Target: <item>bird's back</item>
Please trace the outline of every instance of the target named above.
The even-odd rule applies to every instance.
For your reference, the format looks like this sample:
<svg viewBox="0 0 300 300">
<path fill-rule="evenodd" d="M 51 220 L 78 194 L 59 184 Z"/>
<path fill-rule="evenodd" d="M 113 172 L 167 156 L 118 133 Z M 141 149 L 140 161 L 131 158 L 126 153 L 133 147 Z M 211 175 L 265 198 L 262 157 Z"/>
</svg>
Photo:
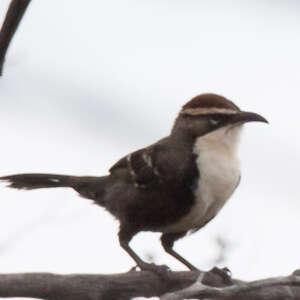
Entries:
<svg viewBox="0 0 300 300">
<path fill-rule="evenodd" d="M 122 222 L 131 222 L 134 226 L 140 230 L 162 231 L 164 227 L 177 221 L 189 212 L 194 202 L 194 196 L 193 192 L 199 176 L 196 164 L 196 158 L 192 148 L 182 147 L 179 142 L 165 138 L 158 143 L 130 154 L 122 159 L 115 165 L 111 168 L 111 183 L 106 194 L 105 202 L 108 203 L 106 208 Z"/>
</svg>

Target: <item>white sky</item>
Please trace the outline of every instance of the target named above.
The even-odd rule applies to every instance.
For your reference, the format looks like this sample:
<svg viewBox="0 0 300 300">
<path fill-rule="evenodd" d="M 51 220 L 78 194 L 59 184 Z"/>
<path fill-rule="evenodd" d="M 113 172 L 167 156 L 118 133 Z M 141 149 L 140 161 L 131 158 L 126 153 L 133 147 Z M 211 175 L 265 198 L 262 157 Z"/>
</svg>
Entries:
<svg viewBox="0 0 300 300">
<path fill-rule="evenodd" d="M 178 242 L 175 247 L 185 257 L 202 269 L 210 268 L 218 253 L 215 240 L 217 236 L 224 236 L 231 246 L 225 263 L 237 278 L 248 279 L 287 274 L 298 268 L 300 245 L 298 234 L 300 210 L 299 171 L 300 166 L 299 113 L 300 87 L 300 5 L 299 1 L 240 1 L 118 0 L 104 1 L 53 0 L 49 1 L 33 1 L 11 46 L 0 83 L 1 104 L 0 119 L 1 146 L 0 151 L 0 175 L 23 172 L 51 172 L 69 174 L 102 175 L 120 156 L 151 143 L 168 134 L 174 118 L 182 105 L 199 92 L 216 92 L 230 98 L 243 109 L 260 113 L 270 121 L 270 127 L 263 124 L 249 124 L 245 129 L 241 151 L 242 171 L 243 175 L 240 187 L 216 219 L 198 233 Z M 61 189 L 27 192 L 13 191 L 0 186 L 0 268 L 2 273 L 15 272 L 49 271 L 63 273 L 111 273 L 128 271 L 134 263 L 118 245 L 117 237 L 118 223 L 100 208 L 77 196 L 73 191 Z M 139 254 L 151 253 L 155 256 L 157 263 L 168 264 L 173 270 L 184 270 L 183 266 L 162 251 L 157 234 L 141 233 L 131 244 Z M 0 4 L 0 17 L 3 18 L 10 1 L 2 0 Z"/>
</svg>

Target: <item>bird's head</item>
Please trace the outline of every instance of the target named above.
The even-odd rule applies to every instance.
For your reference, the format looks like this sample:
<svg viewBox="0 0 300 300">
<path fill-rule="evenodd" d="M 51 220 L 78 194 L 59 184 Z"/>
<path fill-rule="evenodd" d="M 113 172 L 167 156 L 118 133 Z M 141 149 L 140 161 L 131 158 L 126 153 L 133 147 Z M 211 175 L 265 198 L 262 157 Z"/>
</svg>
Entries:
<svg viewBox="0 0 300 300">
<path fill-rule="evenodd" d="M 233 102 L 219 95 L 213 94 L 201 94 L 192 99 L 183 106 L 175 122 L 172 133 L 180 132 L 184 132 L 184 134 L 191 136 L 195 138 L 207 135 L 209 135 L 216 138 L 227 137 L 238 134 L 243 124 L 255 121 L 269 123 L 266 119 L 260 115 L 252 112 L 241 111 Z"/>
</svg>

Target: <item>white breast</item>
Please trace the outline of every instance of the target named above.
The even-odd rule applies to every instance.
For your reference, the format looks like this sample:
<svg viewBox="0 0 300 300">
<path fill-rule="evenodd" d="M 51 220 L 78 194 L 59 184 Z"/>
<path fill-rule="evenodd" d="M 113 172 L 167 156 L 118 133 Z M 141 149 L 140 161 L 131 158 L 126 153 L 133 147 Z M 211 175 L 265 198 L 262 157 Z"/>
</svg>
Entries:
<svg viewBox="0 0 300 300">
<path fill-rule="evenodd" d="M 194 151 L 197 156 L 197 165 L 199 170 L 200 178 L 195 190 L 195 203 L 188 215 L 181 218 L 178 222 L 167 227 L 164 231 L 171 232 L 177 232 L 186 231 L 203 226 L 209 220 L 216 215 L 233 193 L 238 184 L 240 176 L 240 165 L 237 153 L 237 146 L 239 139 L 239 135 L 241 127 L 230 128 L 226 127 L 199 138 L 196 142 Z"/>
</svg>

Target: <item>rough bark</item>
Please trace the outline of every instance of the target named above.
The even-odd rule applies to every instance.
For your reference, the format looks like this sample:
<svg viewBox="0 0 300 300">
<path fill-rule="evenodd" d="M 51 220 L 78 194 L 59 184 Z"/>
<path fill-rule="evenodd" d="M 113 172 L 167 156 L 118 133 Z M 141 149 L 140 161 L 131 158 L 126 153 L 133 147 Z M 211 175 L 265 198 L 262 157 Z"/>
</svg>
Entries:
<svg viewBox="0 0 300 300">
<path fill-rule="evenodd" d="M 150 272 L 140 272 L 132 271 L 127 273 L 107 275 L 76 274 L 72 275 L 63 275 L 44 273 L 4 274 L 0 275 L 0 298 L 21 297 L 26 297 L 40 299 L 59 300 L 129 300 L 135 297 L 152 297 L 156 296 L 163 300 L 203 299 L 225 299 L 235 300 L 239 299 L 248 300 L 269 300 L 300 299 L 300 272 L 296 271 L 291 276 L 272 278 L 250 282 L 233 279 L 231 281 L 225 280 L 222 276 L 215 272 L 170 272 L 163 281 L 161 277 Z"/>
<path fill-rule="evenodd" d="M 8 48 L 14 35 L 23 16 L 31 0 L 12 0 L 9 7 L 3 23 L 2 27 L 0 31 L 0 76 L 2 75 L 5 58 Z"/>
</svg>

